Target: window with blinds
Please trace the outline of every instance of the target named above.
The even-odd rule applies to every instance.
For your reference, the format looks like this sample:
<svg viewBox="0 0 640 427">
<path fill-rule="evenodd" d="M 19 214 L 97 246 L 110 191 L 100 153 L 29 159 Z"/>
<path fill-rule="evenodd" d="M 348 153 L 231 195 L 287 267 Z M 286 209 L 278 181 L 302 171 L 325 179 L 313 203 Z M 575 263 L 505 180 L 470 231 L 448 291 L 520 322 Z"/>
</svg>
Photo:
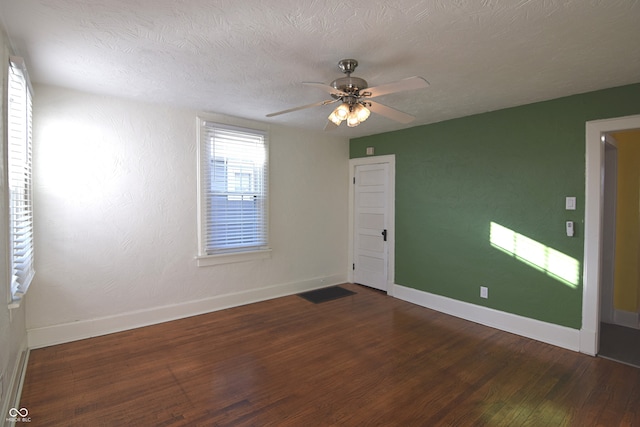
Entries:
<svg viewBox="0 0 640 427">
<path fill-rule="evenodd" d="M 222 125 L 206 121 L 201 121 L 200 138 L 200 228 L 201 256 L 229 254 L 265 250 L 268 246 L 268 155 L 267 136 L 265 132 Z"/>
<path fill-rule="evenodd" d="M 17 306 L 28 288 L 34 275 L 33 256 L 32 150 L 32 99 L 30 86 L 23 58 L 11 57 L 9 66 L 8 81 L 8 120 L 7 124 L 8 136 L 8 148 L 7 152 L 9 204 L 9 225 L 11 269 L 11 287 L 12 305 Z"/>
</svg>

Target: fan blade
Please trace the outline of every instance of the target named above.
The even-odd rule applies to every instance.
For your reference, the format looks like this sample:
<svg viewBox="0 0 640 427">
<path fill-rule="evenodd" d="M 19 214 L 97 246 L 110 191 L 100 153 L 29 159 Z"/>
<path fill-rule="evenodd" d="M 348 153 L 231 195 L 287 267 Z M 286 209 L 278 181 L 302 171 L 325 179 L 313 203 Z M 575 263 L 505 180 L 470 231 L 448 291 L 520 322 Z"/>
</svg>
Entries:
<svg viewBox="0 0 640 427">
<path fill-rule="evenodd" d="M 344 96 L 349 95 L 329 85 L 323 83 L 309 82 L 303 82 L 302 84 L 309 86 L 315 87 L 333 95 Z"/>
<path fill-rule="evenodd" d="M 331 120 L 327 120 L 327 122 L 324 128 L 324 131 L 330 131 L 335 129 L 338 128 L 338 125 L 337 125 L 333 122 Z"/>
<path fill-rule="evenodd" d="M 267 114 L 266 117 L 273 117 L 279 115 L 288 113 L 304 109 L 319 106 L 321 106 L 337 102 L 337 100 L 324 100 L 326 101 L 322 101 L 315 103 L 311 104 L 292 108 L 285 110 L 273 113 Z"/>
<path fill-rule="evenodd" d="M 368 105 L 369 110 L 375 113 L 386 117 L 393 120 L 404 124 L 409 123 L 416 118 L 413 116 L 395 109 L 376 102 L 368 102 L 369 106 Z"/>
<path fill-rule="evenodd" d="M 392 93 L 410 90 L 414 90 L 428 87 L 429 83 L 422 77 L 414 76 L 399 81 L 365 89 L 362 91 L 367 97 L 372 98 Z"/>
</svg>

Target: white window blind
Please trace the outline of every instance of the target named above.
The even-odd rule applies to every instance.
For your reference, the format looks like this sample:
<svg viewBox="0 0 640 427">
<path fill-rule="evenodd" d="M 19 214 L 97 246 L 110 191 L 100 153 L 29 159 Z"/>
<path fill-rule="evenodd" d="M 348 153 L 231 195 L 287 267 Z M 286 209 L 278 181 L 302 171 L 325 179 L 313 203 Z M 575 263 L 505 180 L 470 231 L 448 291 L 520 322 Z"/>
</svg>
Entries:
<svg viewBox="0 0 640 427">
<path fill-rule="evenodd" d="M 201 207 L 201 255 L 211 255 L 266 250 L 268 246 L 268 155 L 267 136 L 265 132 L 227 126 L 204 121 L 201 125 L 200 169 Z"/>
<path fill-rule="evenodd" d="M 23 58 L 11 57 L 9 67 L 8 92 L 8 173 L 10 242 L 11 246 L 11 288 L 12 304 L 17 305 L 27 290 L 34 275 L 33 258 L 33 214 L 32 191 L 32 99 L 30 86 Z"/>
</svg>

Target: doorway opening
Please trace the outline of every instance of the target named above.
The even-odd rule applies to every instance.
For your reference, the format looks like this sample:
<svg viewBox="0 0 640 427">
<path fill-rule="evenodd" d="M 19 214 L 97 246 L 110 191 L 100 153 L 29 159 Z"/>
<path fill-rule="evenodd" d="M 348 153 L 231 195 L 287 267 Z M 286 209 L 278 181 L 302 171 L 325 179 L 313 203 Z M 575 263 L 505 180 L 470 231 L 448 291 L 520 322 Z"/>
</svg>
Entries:
<svg viewBox="0 0 640 427">
<path fill-rule="evenodd" d="M 640 129 L 606 133 L 601 137 L 604 148 L 602 198 L 602 235 L 600 289 L 600 321 L 639 329 L 640 283 L 640 272 L 638 264 L 640 257 Z"/>
<path fill-rule="evenodd" d="M 601 313 L 601 297 L 609 298 L 603 288 L 603 274 L 611 273 L 605 270 L 607 262 L 604 255 L 606 243 L 611 248 L 611 242 L 604 239 L 605 227 L 605 192 L 603 186 L 605 174 L 606 152 L 613 152 L 611 147 L 607 150 L 606 143 L 606 135 L 617 132 L 640 129 L 640 114 L 621 118 L 592 121 L 586 123 L 586 180 L 584 262 L 583 305 L 583 319 L 580 334 L 580 351 L 587 354 L 598 355 L 600 347 L 600 324 L 601 316 L 608 316 Z"/>
<path fill-rule="evenodd" d="M 600 291 L 600 332 L 598 356 L 640 367 L 640 272 L 639 268 L 640 248 L 640 130 L 625 130 L 603 134 L 601 139 L 604 147 L 602 195 L 603 204 Z"/>
</svg>

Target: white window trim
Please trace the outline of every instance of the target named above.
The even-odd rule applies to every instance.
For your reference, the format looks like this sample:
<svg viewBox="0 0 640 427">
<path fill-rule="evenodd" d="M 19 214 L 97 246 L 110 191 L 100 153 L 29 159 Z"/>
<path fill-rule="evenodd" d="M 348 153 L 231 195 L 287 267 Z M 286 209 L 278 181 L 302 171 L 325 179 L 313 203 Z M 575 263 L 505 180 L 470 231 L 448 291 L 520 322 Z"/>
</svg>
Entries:
<svg viewBox="0 0 640 427">
<path fill-rule="evenodd" d="M 248 126 L 243 124 L 235 125 L 222 124 L 220 118 L 214 117 L 199 116 L 196 120 L 197 148 L 197 210 L 198 254 L 195 258 L 197 267 L 207 267 L 235 263 L 251 261 L 271 258 L 271 253 L 272 249 L 268 246 L 256 250 L 242 251 L 214 254 L 207 254 L 205 248 L 206 244 L 205 241 L 206 203 L 202 196 L 203 174 L 205 173 L 202 169 L 202 142 L 203 135 L 201 130 L 205 122 L 214 122 L 223 127 L 236 128 L 267 133 L 267 129 L 252 124 Z M 266 205 L 267 212 L 269 212 L 269 198 L 267 198 Z M 267 228 L 267 245 L 269 238 Z"/>
<path fill-rule="evenodd" d="M 215 266 L 218 265 L 242 262 L 265 259 L 271 258 L 271 248 L 247 252 L 229 253 L 214 255 L 204 255 L 196 257 L 197 265 L 199 267 Z"/>
<path fill-rule="evenodd" d="M 9 290 L 10 301 L 8 305 L 9 309 L 14 309 L 19 308 L 26 294 L 35 275 L 35 271 L 33 267 L 34 258 L 33 253 L 33 234 L 30 239 L 31 245 L 30 249 L 31 253 L 29 266 L 27 271 L 28 275 L 20 286 L 14 285 L 14 262 L 13 255 L 14 251 L 12 234 L 13 234 L 12 223 L 10 219 L 7 222 L 9 237 L 8 242 L 9 258 L 8 263 L 9 267 Z M 21 70 L 22 75 L 24 79 L 24 85 L 28 95 L 26 101 L 32 105 L 33 91 L 26 67 L 23 58 L 15 56 L 9 56 L 9 67 Z M 8 139 L 6 143 L 7 166 L 6 170 L 7 175 L 2 178 L 6 180 L 7 197 L 6 202 L 7 209 L 11 210 L 11 182 L 12 177 L 9 168 L 9 154 L 12 144 Z M 29 130 L 27 130 L 27 136 L 29 147 L 29 152 L 33 151 L 33 140 L 31 126 L 31 122 L 33 118 L 32 106 L 28 111 L 29 115 Z M 31 205 L 31 233 L 33 233 L 33 171 L 32 166 L 29 172 L 31 176 L 29 182 L 31 199 L 29 201 Z M 7 88 L 7 93 L 3 93 L 7 106 L 5 112 L 9 115 L 10 109 Z M 9 127 L 8 116 L 6 120 L 7 127 Z M 8 74 L 8 86 L 11 78 Z M 29 162 L 32 163 L 31 157 Z"/>
</svg>

